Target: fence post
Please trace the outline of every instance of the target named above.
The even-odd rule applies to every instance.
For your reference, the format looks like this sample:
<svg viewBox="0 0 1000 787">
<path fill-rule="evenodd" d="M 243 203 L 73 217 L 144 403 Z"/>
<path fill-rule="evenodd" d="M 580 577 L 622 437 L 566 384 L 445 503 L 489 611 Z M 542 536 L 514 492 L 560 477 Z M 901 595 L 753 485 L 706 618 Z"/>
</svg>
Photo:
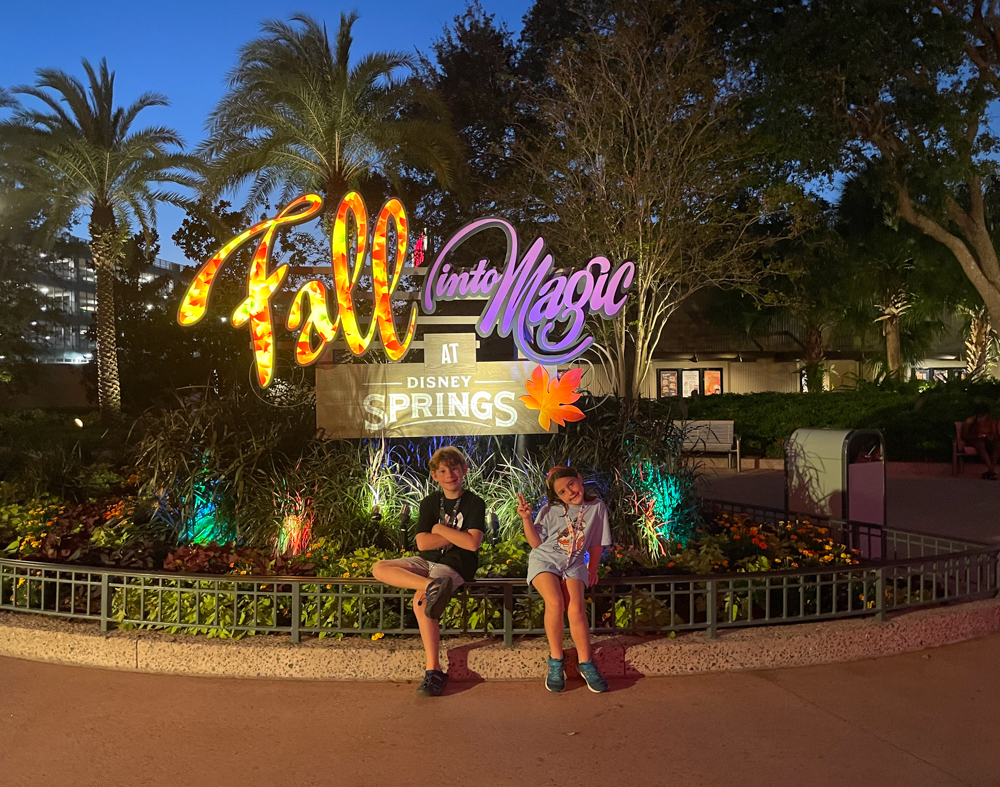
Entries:
<svg viewBox="0 0 1000 787">
<path fill-rule="evenodd" d="M 513 625 L 513 609 L 514 605 L 513 598 L 513 585 L 509 583 L 505 583 L 503 587 L 503 617 L 504 645 L 508 647 L 512 647 Z"/>
<path fill-rule="evenodd" d="M 885 600 L 886 596 L 885 589 L 885 584 L 884 567 L 878 567 L 876 570 L 876 603 L 875 607 L 876 611 L 875 619 L 880 622 L 884 622 L 886 618 Z"/>
<path fill-rule="evenodd" d="M 101 575 L 100 624 L 100 630 L 106 633 L 109 629 L 109 623 L 111 602 L 109 582 L 109 574 L 106 572 Z"/>
<path fill-rule="evenodd" d="M 706 607 L 707 625 L 707 635 L 711 638 L 717 637 L 717 620 L 718 592 L 716 580 L 710 579 L 708 582 L 708 598 Z"/>
<path fill-rule="evenodd" d="M 400 546 L 402 551 L 408 551 L 410 543 L 410 535 L 411 511 L 409 505 L 404 504 L 400 512 L 398 525 Z"/>
<path fill-rule="evenodd" d="M 292 596 L 291 603 L 292 607 L 291 614 L 291 641 L 299 644 L 301 635 L 300 631 L 301 615 L 301 587 L 302 583 L 296 581 L 292 583 Z"/>
</svg>

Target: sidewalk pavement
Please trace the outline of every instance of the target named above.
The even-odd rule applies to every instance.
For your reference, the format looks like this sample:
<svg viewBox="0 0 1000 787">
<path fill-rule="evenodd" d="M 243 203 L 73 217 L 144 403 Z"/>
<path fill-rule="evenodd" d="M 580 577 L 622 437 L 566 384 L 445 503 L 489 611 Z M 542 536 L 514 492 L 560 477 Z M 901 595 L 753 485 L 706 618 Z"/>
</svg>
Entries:
<svg viewBox="0 0 1000 787">
<path fill-rule="evenodd" d="M 877 660 L 791 669 L 612 682 L 612 693 L 594 696 L 576 679 L 564 695 L 547 694 L 539 681 L 452 684 L 443 698 L 417 698 L 414 684 L 316 682 L 193 678 L 118 672 L 0 658 L 0 784 L 50 787 L 230 787 L 335 785 L 341 787 L 544 785 L 575 787 L 622 784 L 631 787 L 821 787 L 847 785 L 943 787 L 1000 785 L 1000 748 L 995 745 L 1000 694 L 1000 634 L 956 645 Z"/>
<path fill-rule="evenodd" d="M 956 477 L 888 477 L 887 482 L 887 524 L 892 527 L 974 540 L 989 543 L 1000 541 L 1000 482 L 983 480 L 968 468 L 965 475 Z M 727 474 L 708 470 L 702 479 L 703 494 L 709 498 L 775 508 L 785 508 L 783 472 L 761 470 Z"/>
</svg>

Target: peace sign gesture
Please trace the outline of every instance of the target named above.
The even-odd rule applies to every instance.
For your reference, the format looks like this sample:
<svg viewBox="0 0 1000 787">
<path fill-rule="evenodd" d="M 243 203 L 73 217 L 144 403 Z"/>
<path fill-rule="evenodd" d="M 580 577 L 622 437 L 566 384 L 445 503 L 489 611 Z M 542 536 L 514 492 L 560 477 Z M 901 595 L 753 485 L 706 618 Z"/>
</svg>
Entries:
<svg viewBox="0 0 1000 787">
<path fill-rule="evenodd" d="M 531 517 L 532 511 L 531 507 L 527 502 L 523 494 L 517 492 L 517 496 L 519 504 L 517 508 L 517 512 L 521 516 L 522 520 L 531 521 Z"/>
</svg>

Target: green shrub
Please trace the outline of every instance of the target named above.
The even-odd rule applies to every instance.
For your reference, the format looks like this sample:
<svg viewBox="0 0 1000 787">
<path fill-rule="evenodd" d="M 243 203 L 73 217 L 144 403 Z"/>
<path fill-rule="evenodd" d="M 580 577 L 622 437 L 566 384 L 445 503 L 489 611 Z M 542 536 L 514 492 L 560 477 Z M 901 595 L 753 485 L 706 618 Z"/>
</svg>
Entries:
<svg viewBox="0 0 1000 787">
<path fill-rule="evenodd" d="M 888 459 L 892 461 L 950 461 L 955 422 L 970 416 L 977 403 L 984 402 L 996 407 L 1000 398 L 1000 382 L 970 383 L 956 381 L 927 388 L 923 391 L 884 391 L 869 389 L 806 394 L 786 393 L 726 394 L 686 400 L 689 417 L 693 419 L 734 420 L 736 432 L 742 437 L 744 455 L 783 457 L 783 443 L 796 428 L 879 429 L 884 433 Z M 668 404 L 657 403 L 659 413 L 666 415 Z"/>
</svg>

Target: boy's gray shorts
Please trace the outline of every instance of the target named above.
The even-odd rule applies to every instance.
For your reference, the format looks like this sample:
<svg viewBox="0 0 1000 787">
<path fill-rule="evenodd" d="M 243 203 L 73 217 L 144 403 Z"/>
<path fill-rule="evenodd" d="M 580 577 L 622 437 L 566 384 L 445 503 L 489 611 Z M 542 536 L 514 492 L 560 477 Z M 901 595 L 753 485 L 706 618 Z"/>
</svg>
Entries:
<svg viewBox="0 0 1000 787">
<path fill-rule="evenodd" d="M 429 561 L 419 556 L 415 556 L 385 561 L 389 565 L 404 568 L 420 576 L 436 579 L 442 577 L 450 578 L 453 590 L 463 584 L 464 580 L 460 574 L 449 566 Z"/>
</svg>

